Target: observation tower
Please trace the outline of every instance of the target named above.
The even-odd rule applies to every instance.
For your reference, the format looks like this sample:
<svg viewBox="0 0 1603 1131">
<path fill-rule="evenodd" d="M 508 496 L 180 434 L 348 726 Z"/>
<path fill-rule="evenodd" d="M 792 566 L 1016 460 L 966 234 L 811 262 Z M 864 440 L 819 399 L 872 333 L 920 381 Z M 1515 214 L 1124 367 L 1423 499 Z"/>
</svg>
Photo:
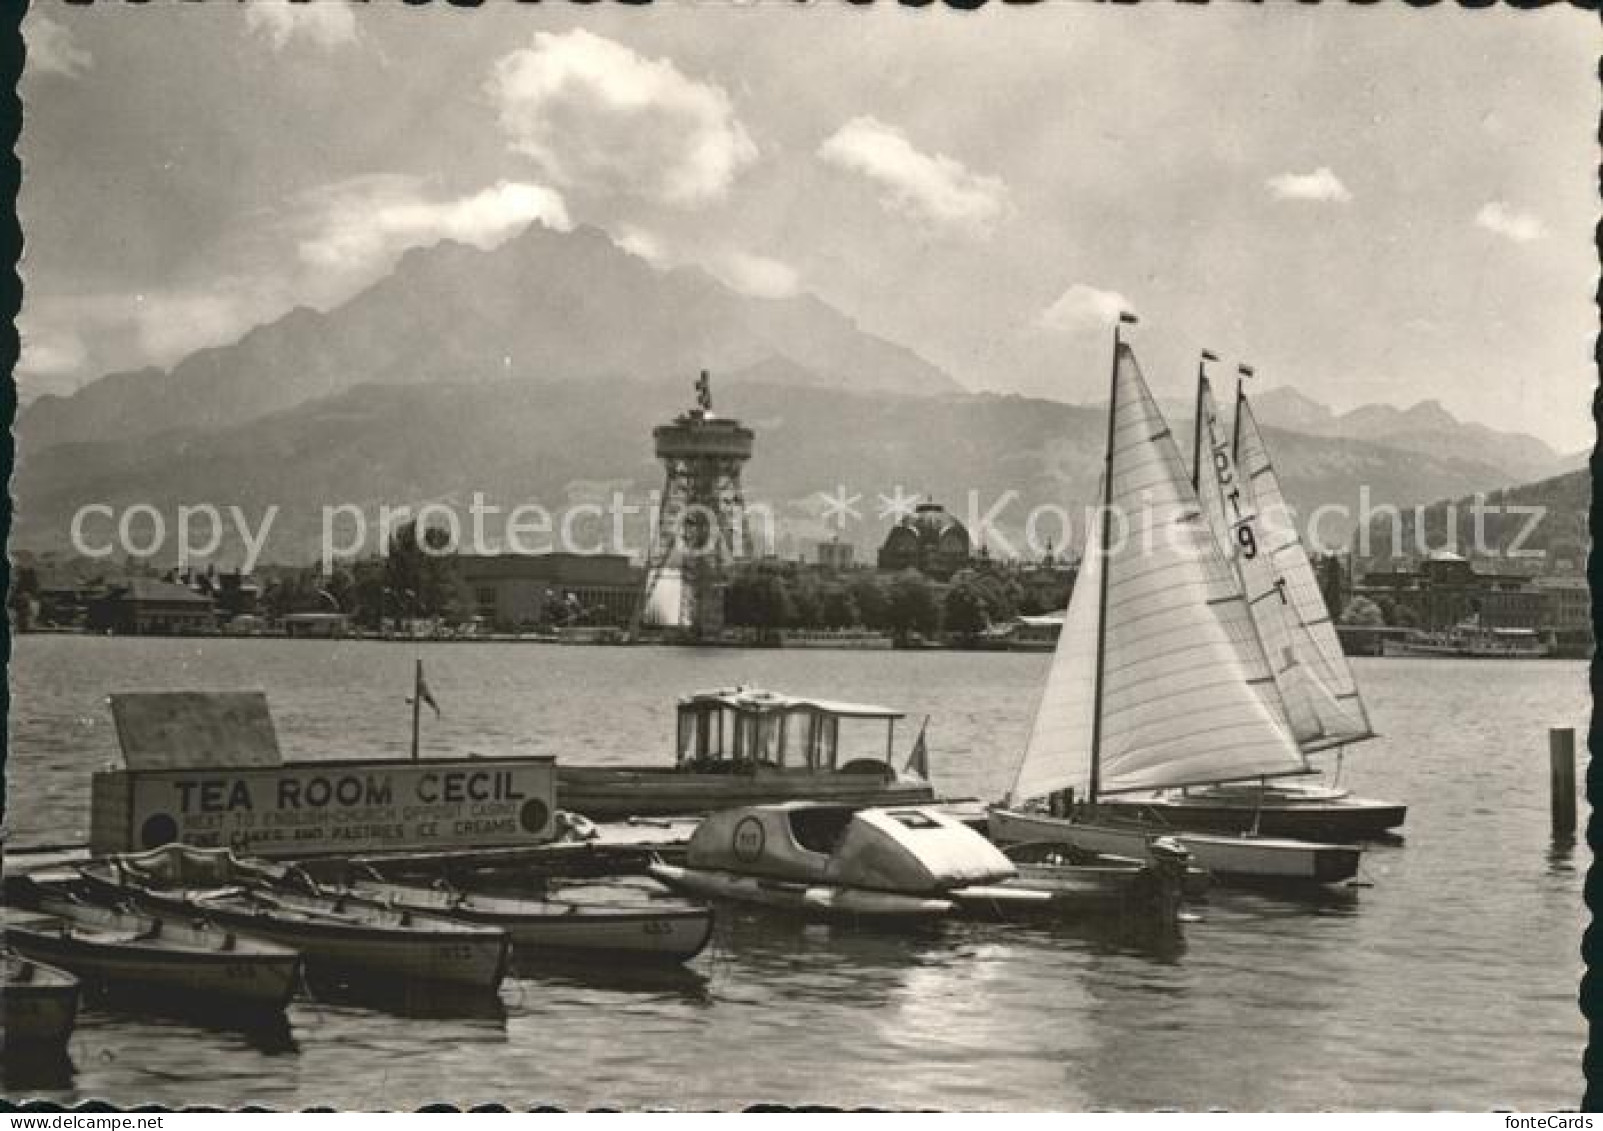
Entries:
<svg viewBox="0 0 1603 1131">
<path fill-rule="evenodd" d="M 641 624 L 674 630 L 691 639 L 716 639 L 723 626 L 723 599 L 729 564 L 747 553 L 740 468 L 752 456 L 754 433 L 735 419 L 717 416 L 713 411 L 709 374 L 703 369 L 696 384 L 696 405 L 653 430 L 656 454 L 665 467 L 665 483 L 648 557 L 644 589 L 636 614 L 636 635 Z"/>
</svg>

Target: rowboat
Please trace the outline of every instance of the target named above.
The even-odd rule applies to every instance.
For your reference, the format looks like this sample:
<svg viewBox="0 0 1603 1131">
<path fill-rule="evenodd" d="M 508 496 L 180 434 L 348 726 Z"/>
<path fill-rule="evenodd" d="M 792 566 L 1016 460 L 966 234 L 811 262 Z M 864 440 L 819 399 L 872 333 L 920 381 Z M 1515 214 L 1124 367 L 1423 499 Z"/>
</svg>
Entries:
<svg viewBox="0 0 1603 1131">
<path fill-rule="evenodd" d="M 980 835 L 953 818 L 927 807 L 858 808 L 803 801 L 730 809 L 707 817 L 688 841 L 684 866 L 654 862 L 649 873 L 668 886 L 702 896 L 731 899 L 821 917 L 892 919 L 945 917 L 956 909 L 952 890 L 1012 878 L 1016 870 L 1003 854 Z"/>
<path fill-rule="evenodd" d="M 0 983 L 0 1048 L 9 1054 L 31 1051 L 57 1050 L 64 1047 L 74 1028 L 80 996 L 80 982 L 71 973 L 7 949 L 3 952 L 3 978 Z"/>
<path fill-rule="evenodd" d="M 140 854 L 108 857 L 80 867 L 80 874 L 102 895 L 117 901 L 132 899 L 142 907 L 202 918 L 233 931 L 299 950 L 310 972 L 321 977 L 386 978 L 468 987 L 493 988 L 501 982 L 509 962 L 510 942 L 504 931 L 403 909 L 390 909 L 360 900 L 296 892 L 267 886 L 271 867 L 238 860 L 227 849 L 209 850 L 174 844 Z"/>
<path fill-rule="evenodd" d="M 1358 871 L 1361 849 L 1294 838 L 1196 833 L 1109 803 L 1119 796 L 1311 773 L 1302 739 L 1307 727 L 1334 725 L 1310 704 L 1318 689 L 1291 644 L 1274 637 L 1273 660 L 1265 649 L 1268 623 L 1255 616 L 1252 606 L 1279 599 L 1282 589 L 1254 574 L 1252 593 L 1225 548 L 1226 534 L 1255 562 L 1275 548 L 1259 529 L 1228 442 L 1211 442 L 1208 474 L 1194 481 L 1130 349 L 1115 328 L 1102 504 L 1095 516 L 1045 688 L 1007 799 L 988 813 L 989 834 L 998 842 L 1055 841 L 1096 852 L 1150 859 L 1153 837 L 1171 835 L 1207 870 L 1224 879 L 1324 884 L 1350 879 Z M 1199 421 L 1214 421 L 1204 381 L 1199 396 Z M 1229 521 L 1213 512 L 1231 506 Z"/>
<path fill-rule="evenodd" d="M 282 1009 L 296 988 L 301 958 L 294 949 L 247 937 L 191 916 L 143 913 L 128 909 L 98 906 L 51 894 L 42 894 L 30 911 L 8 911 L 5 924 L 6 942 L 24 955 L 55 964 L 90 982 L 111 986 L 132 986 L 208 1000 L 226 999 L 236 1004 Z"/>
<path fill-rule="evenodd" d="M 895 725 L 904 713 L 888 707 L 794 697 L 749 686 L 703 691 L 682 698 L 677 705 L 677 752 L 672 765 L 557 766 L 557 800 L 560 808 L 596 820 L 693 815 L 744 806 L 804 799 L 852 805 L 917 804 L 934 800 L 933 789 L 917 757 L 899 769 L 893 762 Z M 855 733 L 884 725 L 884 737 Z"/>
<path fill-rule="evenodd" d="M 527 949 L 533 955 L 684 962 L 698 955 L 712 936 L 713 912 L 709 907 L 682 900 L 644 898 L 596 903 L 550 898 L 535 899 L 488 895 L 441 886 L 431 887 L 360 879 L 345 889 L 351 896 L 386 907 L 426 913 L 504 930 L 516 948 Z"/>
</svg>

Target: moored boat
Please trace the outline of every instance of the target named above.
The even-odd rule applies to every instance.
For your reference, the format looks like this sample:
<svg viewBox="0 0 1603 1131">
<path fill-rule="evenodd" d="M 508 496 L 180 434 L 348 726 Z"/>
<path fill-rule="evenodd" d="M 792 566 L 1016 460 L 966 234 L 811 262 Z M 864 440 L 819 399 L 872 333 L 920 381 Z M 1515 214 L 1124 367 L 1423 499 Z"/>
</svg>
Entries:
<svg viewBox="0 0 1603 1131">
<path fill-rule="evenodd" d="M 1406 818 L 1406 804 L 1357 796 L 1337 787 L 1281 782 L 1240 782 L 1187 789 L 1125 795 L 1107 802 L 1109 809 L 1128 811 L 1180 829 L 1231 834 L 1256 831 L 1268 836 L 1312 838 L 1338 842 L 1375 840 L 1391 836 Z"/>
<path fill-rule="evenodd" d="M 895 724 L 904 713 L 881 706 L 799 698 L 747 686 L 691 694 L 678 701 L 677 762 L 660 766 L 557 766 L 557 798 L 560 808 L 597 820 L 700 814 L 730 808 L 802 799 L 853 805 L 915 804 L 934 800 L 933 787 L 922 772 L 894 765 Z M 843 723 L 852 730 L 884 727 L 884 739 L 847 746 L 842 741 Z"/>
<path fill-rule="evenodd" d="M 115 900 L 133 899 L 140 907 L 201 917 L 221 927 L 300 951 L 311 974 L 359 979 L 384 978 L 482 988 L 497 987 L 507 968 L 511 943 L 504 931 L 403 909 L 389 909 L 365 901 L 295 892 L 271 886 L 271 867 L 238 860 L 227 849 L 209 850 L 174 844 L 144 853 L 109 857 L 80 867 L 80 873 L 100 894 Z"/>
<path fill-rule="evenodd" d="M 1007 802 L 989 812 L 988 829 L 996 841 L 1061 841 L 1087 850 L 1149 859 L 1151 838 L 1171 834 L 1209 871 L 1221 877 L 1333 883 L 1357 874 L 1360 849 L 1289 838 L 1195 834 L 1104 805 L 1121 794 L 1264 779 L 1311 772 L 1240 576 L 1224 552 L 1217 525 L 1185 471 L 1176 442 L 1150 394 L 1132 352 L 1116 328 L 1103 492 L 1045 689 Z M 1227 444 L 1215 446 L 1209 506 L 1236 492 Z M 1242 545 L 1265 546 L 1248 518 L 1231 525 Z M 1109 515 L 1119 518 L 1120 537 L 1111 538 Z"/>
<path fill-rule="evenodd" d="M 1070 919 L 1113 912 L 1125 918 L 1141 918 L 1156 926 L 1175 927 L 1184 898 L 1203 894 L 1209 885 L 1209 873 L 1193 865 L 1189 851 L 1170 838 L 1152 838 L 1147 850 L 1148 860 L 1096 852 L 1055 841 L 1011 843 L 1004 851 L 1017 870 L 1016 876 L 991 886 L 962 888 L 953 893 L 960 908 L 972 915 L 1006 917 L 1041 914 Z"/>
<path fill-rule="evenodd" d="M 715 918 L 711 907 L 679 899 L 654 899 L 644 895 L 635 900 L 573 901 L 557 898 L 520 898 L 372 880 L 357 880 L 346 889 L 351 896 L 387 907 L 427 913 L 504 930 L 515 947 L 527 949 L 532 955 L 611 960 L 619 958 L 681 962 L 691 960 L 705 948 L 711 936 Z"/>
<path fill-rule="evenodd" d="M 1010 879 L 1017 871 L 1000 851 L 961 822 L 928 807 L 863 808 L 802 802 L 736 808 L 708 816 L 688 842 L 684 866 L 654 863 L 649 873 L 674 888 L 706 896 L 738 900 L 823 917 L 895 919 L 943 917 L 955 910 L 953 890 Z"/>
<path fill-rule="evenodd" d="M 1377 737 L 1308 553 L 1295 526 L 1244 386 L 1252 370 L 1244 365 L 1237 383 L 1234 422 L 1227 438 L 1204 367 L 1199 367 L 1192 481 L 1246 596 L 1252 626 L 1264 650 L 1288 726 L 1301 751 L 1309 760 L 1337 751 L 1337 778 L 1345 749 Z M 1405 822 L 1406 804 L 1359 797 L 1335 786 L 1281 778 L 1206 784 L 1185 789 L 1107 798 L 1108 807 L 1203 832 L 1260 832 L 1269 835 L 1354 842 L 1388 836 Z"/>
<path fill-rule="evenodd" d="M 69 972 L 13 951 L 8 946 L 0 955 L 0 1018 L 0 1050 L 12 1055 L 27 1052 L 53 1053 L 65 1046 L 74 1029 L 80 997 L 80 981 Z"/>
<path fill-rule="evenodd" d="M 1443 632 L 1417 631 L 1399 639 L 1386 639 L 1381 642 L 1382 654 L 1388 657 L 1495 659 L 1542 659 L 1553 655 L 1556 649 L 1551 640 L 1532 629 L 1490 627 L 1482 625 L 1477 617 L 1472 617 Z"/>
<path fill-rule="evenodd" d="M 284 1007 L 298 984 L 300 957 L 294 949 L 245 936 L 199 919 L 88 904 L 45 891 L 26 912 L 8 908 L 5 924 L 6 942 L 22 954 L 60 966 L 87 981 L 111 987 L 138 987 L 201 1000 L 228 1002 L 271 1009 Z"/>
<path fill-rule="evenodd" d="M 1355 846 L 1258 835 L 1218 835 L 1172 830 L 1165 834 L 1185 848 L 1197 865 L 1220 880 L 1337 883 L 1356 876 L 1363 851 Z M 1156 836 L 1154 823 L 1123 819 L 1105 812 L 1090 816 L 1067 819 L 1046 813 L 996 807 L 989 814 L 989 834 L 1001 844 L 1056 839 L 1090 851 L 1150 860 L 1150 845 Z"/>
</svg>

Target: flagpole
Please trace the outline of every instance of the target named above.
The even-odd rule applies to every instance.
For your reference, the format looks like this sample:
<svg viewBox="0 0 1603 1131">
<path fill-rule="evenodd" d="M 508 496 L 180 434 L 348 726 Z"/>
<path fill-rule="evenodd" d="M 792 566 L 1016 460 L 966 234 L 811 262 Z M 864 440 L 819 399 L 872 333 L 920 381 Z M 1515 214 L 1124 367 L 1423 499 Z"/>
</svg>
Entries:
<svg viewBox="0 0 1603 1131">
<path fill-rule="evenodd" d="M 419 759 L 420 747 L 420 716 L 423 682 L 423 668 L 421 658 L 416 660 L 414 687 L 412 705 L 411 758 L 415 761 Z"/>
<path fill-rule="evenodd" d="M 1217 357 L 1211 351 L 1203 349 L 1199 358 L 1197 378 L 1197 388 L 1195 401 L 1192 470 L 1191 478 L 1193 490 L 1200 490 L 1200 456 L 1202 443 L 1204 390 L 1207 384 L 1205 365 L 1209 361 L 1216 361 Z"/>
<path fill-rule="evenodd" d="M 1241 415 L 1242 406 L 1245 401 L 1245 381 L 1254 376 L 1256 370 L 1251 366 L 1243 364 L 1238 366 L 1238 377 L 1236 389 L 1236 398 L 1232 437 L 1232 450 L 1233 458 L 1239 458 L 1239 450 Z"/>
</svg>

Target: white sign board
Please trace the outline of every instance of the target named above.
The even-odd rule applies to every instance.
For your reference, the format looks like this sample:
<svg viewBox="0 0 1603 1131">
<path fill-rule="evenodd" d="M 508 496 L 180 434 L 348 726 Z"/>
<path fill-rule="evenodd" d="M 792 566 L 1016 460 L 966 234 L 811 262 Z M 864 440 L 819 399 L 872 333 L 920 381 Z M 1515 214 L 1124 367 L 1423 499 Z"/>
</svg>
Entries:
<svg viewBox="0 0 1603 1131">
<path fill-rule="evenodd" d="M 298 762 L 273 768 L 138 771 L 97 774 L 94 793 L 94 852 L 139 850 L 175 841 L 271 857 L 336 853 L 518 846 L 551 839 L 555 809 L 555 767 L 551 758 Z"/>
</svg>

